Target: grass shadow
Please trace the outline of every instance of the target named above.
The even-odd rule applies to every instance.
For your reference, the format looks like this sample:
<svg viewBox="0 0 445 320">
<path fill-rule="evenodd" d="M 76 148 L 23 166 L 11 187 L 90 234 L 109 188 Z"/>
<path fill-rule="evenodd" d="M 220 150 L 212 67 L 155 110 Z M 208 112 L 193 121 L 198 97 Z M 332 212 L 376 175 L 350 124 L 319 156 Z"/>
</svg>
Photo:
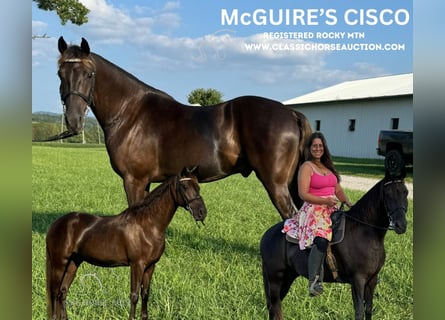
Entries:
<svg viewBox="0 0 445 320">
<path fill-rule="evenodd" d="M 252 258 L 257 258 L 259 255 L 259 242 L 256 244 L 252 244 L 239 241 L 226 239 L 217 236 L 198 234 L 191 232 L 168 227 L 166 234 L 167 241 L 170 241 L 176 245 L 189 247 L 193 250 L 199 251 L 204 253 L 209 252 L 215 253 L 219 252 L 225 254 L 229 253 L 235 255 L 239 254 L 246 255 Z"/>
<path fill-rule="evenodd" d="M 46 234 L 50 225 L 57 219 L 62 216 L 64 215 L 64 214 L 53 212 L 32 212 L 32 233 Z"/>
</svg>

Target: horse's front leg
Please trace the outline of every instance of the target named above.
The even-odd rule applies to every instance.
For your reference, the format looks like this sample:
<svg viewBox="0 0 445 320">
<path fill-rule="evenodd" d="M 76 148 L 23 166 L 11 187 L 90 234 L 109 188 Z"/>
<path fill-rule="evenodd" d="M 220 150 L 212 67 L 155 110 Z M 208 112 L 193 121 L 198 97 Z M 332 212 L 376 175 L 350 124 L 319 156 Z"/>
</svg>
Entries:
<svg viewBox="0 0 445 320">
<path fill-rule="evenodd" d="M 146 188 L 149 183 L 148 178 L 144 179 L 135 179 L 134 177 L 128 176 L 130 177 L 124 177 L 124 188 L 126 193 L 127 201 L 128 205 L 131 206 L 143 200 L 146 194 Z"/>
<path fill-rule="evenodd" d="M 150 285 L 152 276 L 155 268 L 155 264 L 152 264 L 151 266 L 146 269 L 143 275 L 142 281 L 141 294 L 141 319 L 144 320 L 148 319 L 148 309 L 147 307 L 150 289 Z"/>
<path fill-rule="evenodd" d="M 129 320 L 135 320 L 135 316 L 136 308 L 139 296 L 139 292 L 141 288 L 141 283 L 143 275 L 144 269 L 141 263 L 137 262 L 139 263 L 133 263 L 130 265 L 131 273 L 131 282 L 130 303 L 131 305 L 130 309 Z"/>
<path fill-rule="evenodd" d="M 277 184 L 272 182 L 268 183 L 263 181 L 264 186 L 267 191 L 272 202 L 278 211 L 280 215 L 283 220 L 293 217 L 296 213 L 298 211 L 293 201 L 288 188 L 286 184 Z"/>
<path fill-rule="evenodd" d="M 368 320 L 372 320 L 373 304 L 373 299 L 375 288 L 377 284 L 378 278 L 376 274 L 367 284 L 365 287 L 364 291 L 365 309 L 365 319 Z"/>
<path fill-rule="evenodd" d="M 264 285 L 267 307 L 269 314 L 269 320 L 283 320 L 282 305 L 282 300 L 287 292 L 282 288 L 283 282 L 283 276 L 282 272 L 277 272 L 277 274 L 268 274 L 267 270 L 263 270 L 263 275 Z"/>
<path fill-rule="evenodd" d="M 362 278 L 355 277 L 352 281 L 351 283 L 351 287 L 353 303 L 355 312 L 355 320 L 363 320 L 364 314 L 364 294 L 365 280 Z"/>
</svg>

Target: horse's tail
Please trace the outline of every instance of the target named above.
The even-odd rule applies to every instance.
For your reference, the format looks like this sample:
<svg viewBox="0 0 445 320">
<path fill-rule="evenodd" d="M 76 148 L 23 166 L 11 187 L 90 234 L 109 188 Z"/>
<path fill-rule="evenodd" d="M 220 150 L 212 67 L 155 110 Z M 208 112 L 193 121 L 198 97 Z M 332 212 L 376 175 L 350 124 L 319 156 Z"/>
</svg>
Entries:
<svg viewBox="0 0 445 320">
<path fill-rule="evenodd" d="M 298 173 L 300 166 L 304 161 L 304 155 L 305 143 L 308 138 L 313 132 L 309 121 L 305 115 L 297 110 L 293 110 L 296 117 L 299 130 L 300 137 L 298 145 L 297 165 L 289 186 L 289 190 L 293 201 L 297 208 L 300 208 L 303 202 L 300 198 L 298 194 Z"/>
<path fill-rule="evenodd" d="M 46 245 L 46 287 L 47 307 L 47 319 L 51 319 L 53 306 L 52 305 L 53 298 L 52 296 L 51 283 L 52 265 L 50 260 L 50 256 L 48 251 L 48 247 Z"/>
<path fill-rule="evenodd" d="M 308 119 L 307 118 L 304 114 L 300 112 L 295 110 L 294 112 L 296 113 L 297 117 L 298 124 L 300 132 L 299 153 L 299 158 L 298 167 L 303 161 L 304 163 L 304 150 L 306 141 L 308 138 L 312 133 L 313 132 L 310 124 Z"/>
<path fill-rule="evenodd" d="M 54 294 L 55 294 L 53 288 L 54 285 L 53 280 L 53 265 L 51 259 L 51 257 L 49 251 L 48 246 L 46 246 L 46 277 L 47 309 L 47 317 L 48 319 L 52 319 L 54 308 L 56 307 L 54 304 L 55 299 Z"/>
</svg>

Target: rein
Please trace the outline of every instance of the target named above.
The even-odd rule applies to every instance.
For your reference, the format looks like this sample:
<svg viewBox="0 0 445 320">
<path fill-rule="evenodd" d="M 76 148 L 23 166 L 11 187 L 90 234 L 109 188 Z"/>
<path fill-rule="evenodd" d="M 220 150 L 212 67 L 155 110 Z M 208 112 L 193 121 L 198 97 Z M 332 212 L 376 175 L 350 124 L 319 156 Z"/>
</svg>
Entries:
<svg viewBox="0 0 445 320">
<path fill-rule="evenodd" d="M 359 223 L 376 229 L 383 230 L 390 230 L 390 227 L 383 227 L 371 224 L 354 217 L 350 215 L 345 212 L 344 213 L 345 217 L 346 217 Z"/>
<path fill-rule="evenodd" d="M 77 134 L 68 130 L 63 132 L 45 139 L 33 139 L 32 142 L 45 142 L 59 140 L 65 139 L 74 136 L 78 135 Z"/>
</svg>

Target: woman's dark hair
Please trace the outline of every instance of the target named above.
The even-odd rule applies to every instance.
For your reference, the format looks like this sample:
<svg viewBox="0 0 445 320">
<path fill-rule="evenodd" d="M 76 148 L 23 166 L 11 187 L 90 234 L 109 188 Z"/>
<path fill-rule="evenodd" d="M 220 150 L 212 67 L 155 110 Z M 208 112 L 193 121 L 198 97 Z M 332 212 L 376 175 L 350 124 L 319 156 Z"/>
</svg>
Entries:
<svg viewBox="0 0 445 320">
<path fill-rule="evenodd" d="M 324 151 L 322 156 L 320 160 L 324 166 L 330 170 L 337 178 L 338 182 L 340 182 L 340 176 L 336 170 L 333 164 L 330 151 L 329 150 L 326 140 L 324 136 L 321 132 L 317 131 L 311 134 L 306 141 L 304 152 L 304 155 L 305 161 L 312 160 L 313 160 L 312 153 L 311 155 L 310 149 L 314 139 L 319 138 L 322 142 Z"/>
</svg>

